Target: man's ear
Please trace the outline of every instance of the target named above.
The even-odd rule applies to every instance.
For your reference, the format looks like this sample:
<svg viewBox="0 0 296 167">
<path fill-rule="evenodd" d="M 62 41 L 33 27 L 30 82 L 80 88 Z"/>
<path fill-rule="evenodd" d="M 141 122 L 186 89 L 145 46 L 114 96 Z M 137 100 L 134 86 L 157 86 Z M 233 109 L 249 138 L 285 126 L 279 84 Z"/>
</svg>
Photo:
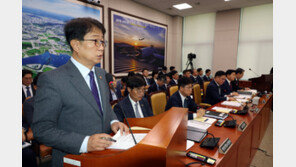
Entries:
<svg viewBox="0 0 296 167">
<path fill-rule="evenodd" d="M 77 52 L 78 53 L 80 49 L 80 41 L 76 39 L 74 39 L 70 41 L 70 44 L 73 49 L 73 51 Z"/>
<path fill-rule="evenodd" d="M 127 87 L 128 92 L 130 93 L 131 92 L 131 88 Z"/>
</svg>

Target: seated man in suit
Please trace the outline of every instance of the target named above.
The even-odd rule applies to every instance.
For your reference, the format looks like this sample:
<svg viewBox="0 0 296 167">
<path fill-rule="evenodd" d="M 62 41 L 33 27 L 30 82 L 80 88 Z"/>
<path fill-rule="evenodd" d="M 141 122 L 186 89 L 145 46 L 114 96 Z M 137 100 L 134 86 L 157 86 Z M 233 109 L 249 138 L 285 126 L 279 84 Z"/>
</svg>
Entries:
<svg viewBox="0 0 296 167">
<path fill-rule="evenodd" d="M 142 71 L 142 74 L 145 81 L 145 89 L 147 90 L 149 88 L 150 84 L 150 79 L 148 78 L 149 74 L 149 73 L 148 69 L 144 68 Z"/>
<path fill-rule="evenodd" d="M 124 116 L 122 112 L 124 112 L 127 118 L 141 118 L 146 117 L 153 116 L 153 114 L 146 98 L 144 98 L 144 92 L 145 81 L 141 78 L 137 76 L 133 76 L 128 80 L 127 84 L 127 88 L 129 92 L 129 95 L 122 100 L 117 104 L 115 105 L 114 110 L 115 114 L 116 114 L 119 121 L 123 122 L 124 120 Z"/>
<path fill-rule="evenodd" d="M 167 73 L 169 74 L 165 74 L 166 81 L 165 84 L 164 84 L 166 89 L 170 86 L 171 78 L 171 73 Z"/>
<path fill-rule="evenodd" d="M 33 77 L 32 79 L 33 73 L 31 71 L 27 70 L 22 70 L 22 103 L 24 103 L 25 99 L 29 97 L 33 97 L 35 94 L 35 90 L 32 83 L 33 81 Z"/>
<path fill-rule="evenodd" d="M 204 115 L 205 111 L 204 109 L 200 108 L 190 96 L 192 93 L 193 83 L 191 79 L 187 77 L 181 77 L 178 81 L 178 91 L 173 94 L 169 99 L 166 105 L 165 110 L 166 111 L 170 109 L 172 107 L 181 107 L 188 108 L 189 113 L 188 114 L 188 120 L 192 120 L 193 118 L 193 114 L 191 113 L 190 112 L 196 112 L 198 117 L 202 117 Z"/>
<path fill-rule="evenodd" d="M 211 71 L 210 69 L 206 69 L 205 73 L 206 72 L 207 73 L 203 76 L 203 80 L 206 81 L 210 81 L 211 77 L 210 79 Z"/>
<path fill-rule="evenodd" d="M 238 94 L 238 93 L 233 91 L 232 87 L 231 82 L 234 81 L 235 77 L 235 70 L 231 69 L 230 69 L 226 71 L 226 78 L 225 82 L 222 85 L 222 87 L 224 94 L 233 96 L 237 96 Z"/>
<path fill-rule="evenodd" d="M 160 75 L 165 75 L 167 72 L 167 68 L 168 67 L 164 66 L 160 69 L 162 70 L 157 74 Z"/>
<path fill-rule="evenodd" d="M 210 104 L 213 105 L 218 103 L 222 101 L 229 100 L 236 100 L 232 97 L 227 97 L 227 95 L 225 95 L 221 87 L 221 86 L 225 81 L 226 78 L 225 73 L 224 71 L 217 71 L 214 78 L 210 83 L 207 88 L 206 93 L 206 95 L 205 102 Z"/>
<path fill-rule="evenodd" d="M 156 82 L 158 75 L 158 71 L 157 70 L 153 70 L 152 73 L 152 78 L 150 80 L 150 86 L 154 84 Z"/>
<path fill-rule="evenodd" d="M 169 84 L 170 86 L 174 86 L 178 84 L 179 75 L 177 71 L 172 71 L 171 74 L 171 80 Z"/>
<path fill-rule="evenodd" d="M 239 79 L 241 79 L 243 77 L 245 70 L 241 68 L 237 68 L 235 72 L 236 73 L 236 77 L 235 78 L 231 83 L 233 91 L 235 91 L 235 92 L 239 90 L 245 90 L 243 89 L 249 90 L 249 88 L 245 88 L 239 87 Z"/>
<path fill-rule="evenodd" d="M 153 92 L 162 91 L 166 91 L 166 88 L 164 84 L 165 84 L 166 80 L 165 81 L 165 76 L 163 75 L 158 75 L 157 80 L 157 81 L 148 88 L 148 94 L 152 93 Z"/>
<path fill-rule="evenodd" d="M 197 77 L 198 77 L 198 73 L 196 69 L 193 69 L 192 74 L 190 77 L 193 82 L 193 83 L 197 83 L 198 82 Z"/>
<path fill-rule="evenodd" d="M 191 70 L 187 69 L 188 70 L 183 70 L 183 76 L 189 78 L 190 78 L 191 74 Z"/>
<path fill-rule="evenodd" d="M 198 74 L 197 79 L 197 83 L 201 86 L 199 87 L 203 88 L 203 82 L 204 82 L 202 78 L 203 72 L 202 68 L 198 68 L 197 71 Z"/>
<path fill-rule="evenodd" d="M 110 94 L 110 102 L 116 100 L 120 100 L 122 98 L 121 91 L 122 90 L 118 89 L 116 81 L 115 76 L 109 73 L 107 73 L 106 76 L 106 80 L 109 86 Z"/>
</svg>

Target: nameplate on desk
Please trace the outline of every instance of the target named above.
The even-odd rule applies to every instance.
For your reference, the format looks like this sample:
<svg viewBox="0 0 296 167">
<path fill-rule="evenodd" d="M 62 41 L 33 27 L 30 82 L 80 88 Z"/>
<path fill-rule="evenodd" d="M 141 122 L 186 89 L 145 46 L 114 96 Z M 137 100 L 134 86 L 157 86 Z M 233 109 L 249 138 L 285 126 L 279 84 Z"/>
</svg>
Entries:
<svg viewBox="0 0 296 167">
<path fill-rule="evenodd" d="M 228 150 L 229 150 L 232 145 L 232 143 L 229 138 L 226 138 L 224 142 L 223 140 L 223 142 L 220 146 L 218 150 L 220 152 L 218 153 L 225 154 L 226 154 Z"/>
<path fill-rule="evenodd" d="M 69 165 L 79 166 L 80 167 L 81 166 L 81 162 L 77 160 L 72 159 L 64 157 L 63 161 L 64 159 L 64 163 L 71 164 Z"/>
<path fill-rule="evenodd" d="M 238 126 L 238 130 L 243 132 L 243 131 L 246 129 L 247 125 L 244 121 Z"/>
</svg>

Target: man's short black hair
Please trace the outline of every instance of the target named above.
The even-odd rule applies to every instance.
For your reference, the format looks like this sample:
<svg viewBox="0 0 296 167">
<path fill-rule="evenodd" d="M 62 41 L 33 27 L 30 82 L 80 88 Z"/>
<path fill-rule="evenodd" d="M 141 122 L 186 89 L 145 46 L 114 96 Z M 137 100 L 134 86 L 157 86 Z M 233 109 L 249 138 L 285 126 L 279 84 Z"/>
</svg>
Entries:
<svg viewBox="0 0 296 167">
<path fill-rule="evenodd" d="M 65 26 L 64 27 L 64 32 L 66 40 L 70 47 L 73 52 L 73 49 L 70 44 L 70 41 L 74 39 L 81 40 L 83 40 L 85 35 L 91 31 L 92 31 L 93 28 L 97 28 L 102 31 L 103 35 L 104 35 L 106 31 L 102 23 L 101 24 L 98 20 L 88 17 L 84 18 L 75 18 L 67 22 Z"/>
<path fill-rule="evenodd" d="M 202 71 L 202 68 L 198 68 L 197 71 L 198 72 Z"/>
<path fill-rule="evenodd" d="M 183 75 L 184 75 L 188 72 L 192 73 L 191 72 L 191 70 L 189 69 L 185 70 L 183 70 Z"/>
<path fill-rule="evenodd" d="M 168 67 L 164 66 L 163 65 L 162 70 L 166 70 L 165 71 L 168 69 L 166 68 Z"/>
<path fill-rule="evenodd" d="M 146 68 L 143 68 L 142 70 L 142 74 L 145 70 L 150 71 Z"/>
<path fill-rule="evenodd" d="M 230 69 L 229 68 L 226 72 L 226 76 L 229 75 L 233 74 L 231 73 L 236 73 L 236 70 Z"/>
<path fill-rule="evenodd" d="M 25 69 L 23 70 L 22 71 L 22 77 L 23 77 L 27 74 L 31 74 L 33 77 L 33 75 L 32 71 Z"/>
<path fill-rule="evenodd" d="M 129 78 L 127 82 L 127 87 L 129 87 L 131 89 L 138 88 L 146 85 L 145 81 L 143 80 L 144 79 L 138 76 L 132 76 L 130 77 Z"/>
<path fill-rule="evenodd" d="M 165 74 L 165 77 L 170 77 L 168 78 L 172 79 L 172 75 L 170 71 L 168 74 Z"/>
<path fill-rule="evenodd" d="M 236 74 L 239 74 L 237 73 L 242 74 L 245 70 L 241 68 L 237 68 L 236 70 Z"/>
<path fill-rule="evenodd" d="M 215 77 L 219 77 L 223 75 L 226 75 L 224 71 L 220 70 L 215 73 Z"/>
<path fill-rule="evenodd" d="M 184 87 L 189 84 L 193 84 L 193 82 L 190 78 L 182 76 L 182 78 L 181 76 L 178 80 L 178 87 L 180 90 L 180 87 Z"/>
<path fill-rule="evenodd" d="M 210 69 L 206 69 L 205 73 L 206 71 L 206 74 L 211 71 Z"/>
<path fill-rule="evenodd" d="M 39 72 L 35 77 L 33 80 L 33 85 L 37 85 L 39 76 L 44 72 Z"/>
<path fill-rule="evenodd" d="M 177 72 L 178 74 L 178 72 L 174 70 L 174 71 L 171 72 L 171 76 L 175 75 Z"/>
<path fill-rule="evenodd" d="M 129 77 L 125 76 L 121 78 L 121 80 L 123 83 L 127 83 L 128 78 Z"/>
<path fill-rule="evenodd" d="M 162 81 L 166 82 L 166 78 L 165 75 L 158 75 L 157 80 L 158 81 Z"/>
<path fill-rule="evenodd" d="M 176 68 L 174 66 L 170 66 L 169 70 L 170 68 L 170 71 L 172 71 Z"/>
<path fill-rule="evenodd" d="M 134 76 L 135 74 L 135 72 L 134 71 L 130 71 L 129 73 L 128 71 L 128 77 Z"/>
</svg>

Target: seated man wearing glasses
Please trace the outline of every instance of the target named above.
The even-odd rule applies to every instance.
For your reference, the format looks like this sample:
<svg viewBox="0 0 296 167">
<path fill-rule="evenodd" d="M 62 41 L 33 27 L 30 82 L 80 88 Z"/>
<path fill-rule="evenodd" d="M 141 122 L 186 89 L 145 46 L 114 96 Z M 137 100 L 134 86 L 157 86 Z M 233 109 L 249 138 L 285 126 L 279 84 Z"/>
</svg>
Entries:
<svg viewBox="0 0 296 167">
<path fill-rule="evenodd" d="M 127 84 L 127 89 L 129 93 L 129 95 L 122 100 L 117 104 L 115 105 L 114 110 L 114 111 L 117 116 L 118 120 L 122 122 L 124 121 L 124 117 L 123 112 L 127 118 L 141 118 L 146 117 L 153 116 L 151 109 L 147 100 L 144 96 L 145 91 L 145 81 L 141 78 L 137 76 L 133 76 L 128 79 Z"/>
<path fill-rule="evenodd" d="M 192 94 L 192 90 L 193 86 L 192 87 L 193 81 L 188 77 L 184 77 L 184 76 L 178 79 L 178 91 L 173 94 L 169 99 L 165 108 L 165 111 L 169 110 L 172 107 L 179 107 L 188 108 L 189 113 L 188 114 L 188 120 L 192 120 L 193 119 L 193 115 L 192 112 L 196 112 L 197 113 L 197 117 L 201 117 L 204 115 L 205 111 L 204 109 L 200 108 L 190 96 Z"/>
</svg>

